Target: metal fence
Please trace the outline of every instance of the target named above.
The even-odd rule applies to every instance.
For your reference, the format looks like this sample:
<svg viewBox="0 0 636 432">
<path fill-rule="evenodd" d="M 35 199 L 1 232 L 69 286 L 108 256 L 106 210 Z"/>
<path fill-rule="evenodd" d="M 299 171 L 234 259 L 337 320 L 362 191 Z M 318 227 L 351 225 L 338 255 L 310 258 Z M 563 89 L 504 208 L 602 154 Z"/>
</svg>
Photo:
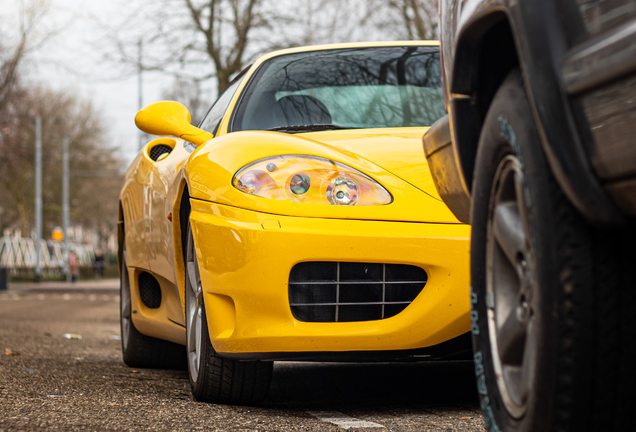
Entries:
<svg viewBox="0 0 636 432">
<path fill-rule="evenodd" d="M 12 274 L 33 270 L 35 270 L 36 260 L 36 253 L 35 242 L 32 238 L 10 237 L 2 237 L 0 240 L 0 267 L 9 269 Z M 64 267 L 63 242 L 47 241 L 42 240 L 40 251 L 40 262 L 43 274 L 52 275 L 58 275 L 62 273 Z M 93 261 L 94 253 L 94 246 L 81 244 L 69 243 L 69 253 L 74 251 L 77 256 L 79 266 L 91 266 Z"/>
</svg>

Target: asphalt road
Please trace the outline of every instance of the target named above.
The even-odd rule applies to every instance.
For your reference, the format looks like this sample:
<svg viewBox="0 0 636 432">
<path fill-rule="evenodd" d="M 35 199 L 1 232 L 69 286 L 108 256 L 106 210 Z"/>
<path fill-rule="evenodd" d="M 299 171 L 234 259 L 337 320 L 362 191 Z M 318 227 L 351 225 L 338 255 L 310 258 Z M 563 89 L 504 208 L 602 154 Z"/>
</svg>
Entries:
<svg viewBox="0 0 636 432">
<path fill-rule="evenodd" d="M 119 339 L 118 298 L 114 283 L 84 284 L 80 282 L 69 288 L 65 284 L 43 286 L 11 285 L 8 292 L 0 292 L 0 431 L 38 430 L 156 430 L 275 431 L 390 431 L 484 431 L 484 423 L 480 412 L 470 363 L 345 364 L 281 362 L 275 365 L 272 389 L 266 401 L 260 407 L 245 407 L 214 405 L 195 402 L 191 397 L 186 371 L 138 369 L 130 369 L 122 362 Z M 65 333 L 80 334 L 82 339 L 65 339 Z"/>
</svg>

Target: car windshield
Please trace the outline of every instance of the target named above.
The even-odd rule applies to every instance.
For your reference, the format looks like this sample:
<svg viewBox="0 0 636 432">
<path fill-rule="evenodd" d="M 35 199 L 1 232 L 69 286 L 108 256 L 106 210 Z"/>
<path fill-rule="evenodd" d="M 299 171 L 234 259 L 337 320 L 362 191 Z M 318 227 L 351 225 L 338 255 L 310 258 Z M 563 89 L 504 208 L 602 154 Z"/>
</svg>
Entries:
<svg viewBox="0 0 636 432">
<path fill-rule="evenodd" d="M 253 77 L 237 107 L 232 124 L 232 130 L 278 130 L 290 132 L 352 128 L 414 127 L 429 126 L 444 114 L 444 109 L 438 46 L 398 46 L 325 50 L 279 56 L 265 62 Z"/>
</svg>

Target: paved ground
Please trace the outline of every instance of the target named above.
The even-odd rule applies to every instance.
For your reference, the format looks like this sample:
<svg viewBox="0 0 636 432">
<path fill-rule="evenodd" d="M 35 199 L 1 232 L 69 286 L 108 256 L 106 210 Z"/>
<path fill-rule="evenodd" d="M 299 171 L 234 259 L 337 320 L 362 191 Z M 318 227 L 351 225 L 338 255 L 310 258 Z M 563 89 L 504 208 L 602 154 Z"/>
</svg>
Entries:
<svg viewBox="0 0 636 432">
<path fill-rule="evenodd" d="M 0 431 L 33 430 L 202 430 L 229 431 L 341 431 L 345 429 L 361 431 L 484 431 L 484 425 L 478 406 L 472 375 L 472 365 L 468 363 L 404 364 L 354 364 L 276 363 L 271 393 L 262 406 L 256 408 L 212 405 L 194 402 L 191 397 L 186 371 L 130 369 L 121 360 L 119 332 L 117 284 L 114 280 L 97 283 L 79 282 L 69 288 L 66 284 L 11 285 L 8 292 L 0 292 Z M 64 339 L 66 333 L 81 334 L 82 340 Z"/>
</svg>

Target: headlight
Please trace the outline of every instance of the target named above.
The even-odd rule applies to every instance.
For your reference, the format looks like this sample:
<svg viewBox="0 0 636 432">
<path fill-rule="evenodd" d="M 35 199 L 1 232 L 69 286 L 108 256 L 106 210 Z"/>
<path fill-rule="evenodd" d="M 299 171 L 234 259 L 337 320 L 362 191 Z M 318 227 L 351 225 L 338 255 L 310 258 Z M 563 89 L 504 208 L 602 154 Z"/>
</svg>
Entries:
<svg viewBox="0 0 636 432">
<path fill-rule="evenodd" d="M 390 193 L 374 180 L 357 170 L 337 162 L 319 157 L 299 155 L 287 155 L 267 158 L 254 162 L 244 167 L 233 176 L 233 186 L 243 192 L 265 198 L 316 204 L 371 206 L 391 203 L 393 199 Z"/>
</svg>

